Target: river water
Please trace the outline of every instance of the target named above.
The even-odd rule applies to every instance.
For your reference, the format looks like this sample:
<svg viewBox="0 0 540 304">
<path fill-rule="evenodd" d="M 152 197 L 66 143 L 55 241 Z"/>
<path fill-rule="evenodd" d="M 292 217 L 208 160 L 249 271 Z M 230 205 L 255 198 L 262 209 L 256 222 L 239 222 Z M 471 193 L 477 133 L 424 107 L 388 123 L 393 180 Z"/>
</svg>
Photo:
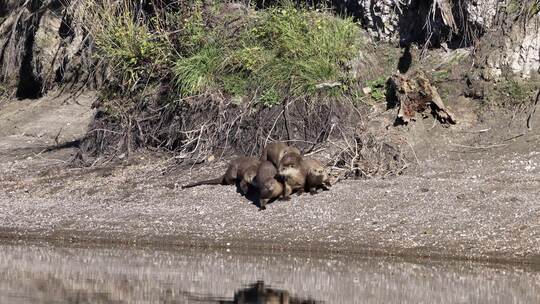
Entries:
<svg viewBox="0 0 540 304">
<path fill-rule="evenodd" d="M 328 256 L 301 254 L 238 252 L 223 250 L 217 251 L 197 249 L 108 248 L 102 247 L 83 248 L 79 246 L 62 247 L 45 244 L 0 244 L 0 304 L 39 303 L 267 303 L 502 303 L 540 303 L 540 270 L 535 265 L 512 265 L 449 261 L 407 260 L 392 258 L 366 257 L 336 255 Z"/>
</svg>

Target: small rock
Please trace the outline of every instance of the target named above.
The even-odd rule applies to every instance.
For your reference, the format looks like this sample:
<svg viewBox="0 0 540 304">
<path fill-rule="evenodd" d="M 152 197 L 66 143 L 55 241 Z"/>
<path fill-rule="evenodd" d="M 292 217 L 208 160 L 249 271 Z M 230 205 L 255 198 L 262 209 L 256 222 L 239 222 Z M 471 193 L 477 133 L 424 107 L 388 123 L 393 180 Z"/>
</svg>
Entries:
<svg viewBox="0 0 540 304">
<path fill-rule="evenodd" d="M 369 87 L 364 87 L 362 90 L 365 95 L 370 94 L 372 91 L 373 90 Z"/>
</svg>

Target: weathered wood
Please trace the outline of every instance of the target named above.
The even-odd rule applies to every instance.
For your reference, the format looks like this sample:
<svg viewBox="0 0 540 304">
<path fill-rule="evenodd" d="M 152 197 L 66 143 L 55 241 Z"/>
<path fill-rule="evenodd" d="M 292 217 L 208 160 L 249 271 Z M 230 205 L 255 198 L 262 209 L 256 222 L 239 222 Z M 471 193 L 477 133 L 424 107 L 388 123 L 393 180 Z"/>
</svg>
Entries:
<svg viewBox="0 0 540 304">
<path fill-rule="evenodd" d="M 421 71 L 416 71 L 406 74 L 395 74 L 391 76 L 390 83 L 394 88 L 399 104 L 398 118 L 407 123 L 415 119 L 417 113 L 423 113 L 430 109 L 437 119 L 443 123 L 455 124 L 456 121 L 453 115 L 446 108 L 436 88 L 432 86 L 425 74 Z"/>
</svg>

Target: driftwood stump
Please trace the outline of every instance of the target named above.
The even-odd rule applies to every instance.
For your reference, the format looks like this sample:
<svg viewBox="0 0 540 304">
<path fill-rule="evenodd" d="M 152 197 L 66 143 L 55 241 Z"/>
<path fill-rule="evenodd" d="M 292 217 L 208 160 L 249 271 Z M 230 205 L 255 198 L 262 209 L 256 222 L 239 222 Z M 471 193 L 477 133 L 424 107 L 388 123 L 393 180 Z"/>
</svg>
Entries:
<svg viewBox="0 0 540 304">
<path fill-rule="evenodd" d="M 426 76 L 422 71 L 413 71 L 415 72 L 404 74 L 393 74 L 390 79 L 390 84 L 395 91 L 396 96 L 399 102 L 399 107 L 398 118 L 405 123 L 416 120 L 416 113 L 423 113 L 428 110 L 442 123 L 451 124 L 455 124 L 456 121 L 452 114 L 446 109 L 441 98 L 436 89 L 430 82 Z"/>
</svg>

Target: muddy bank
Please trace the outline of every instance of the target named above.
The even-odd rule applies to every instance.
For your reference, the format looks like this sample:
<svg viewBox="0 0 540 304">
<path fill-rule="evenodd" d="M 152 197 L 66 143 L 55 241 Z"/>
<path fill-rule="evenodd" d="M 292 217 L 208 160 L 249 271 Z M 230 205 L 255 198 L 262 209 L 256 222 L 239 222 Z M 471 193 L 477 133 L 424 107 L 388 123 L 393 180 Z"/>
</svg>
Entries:
<svg viewBox="0 0 540 304">
<path fill-rule="evenodd" d="M 205 166 L 170 171 L 172 156 L 141 152 L 128 161 L 112 162 L 96 168 L 71 168 L 68 162 L 74 151 L 68 148 L 46 153 L 35 137 L 17 133 L 0 137 L 0 236 L 5 239 L 44 239 L 66 242 L 102 242 L 237 248 L 258 248 L 266 250 L 282 250 L 331 251 L 403 255 L 540 262 L 540 135 L 539 129 L 525 130 L 522 117 L 511 114 L 486 114 L 479 124 L 463 118 L 455 127 L 445 128 L 429 119 L 421 120 L 409 127 L 395 130 L 410 137 L 410 146 L 417 160 L 405 174 L 396 178 L 349 181 L 340 182 L 329 191 L 314 195 L 294 196 L 290 202 L 276 202 L 263 211 L 237 193 L 232 186 L 203 186 L 187 190 L 176 187 L 192 179 L 206 178 L 217 174 L 226 165 L 223 160 Z M 468 116 L 454 108 L 461 118 Z"/>
</svg>

